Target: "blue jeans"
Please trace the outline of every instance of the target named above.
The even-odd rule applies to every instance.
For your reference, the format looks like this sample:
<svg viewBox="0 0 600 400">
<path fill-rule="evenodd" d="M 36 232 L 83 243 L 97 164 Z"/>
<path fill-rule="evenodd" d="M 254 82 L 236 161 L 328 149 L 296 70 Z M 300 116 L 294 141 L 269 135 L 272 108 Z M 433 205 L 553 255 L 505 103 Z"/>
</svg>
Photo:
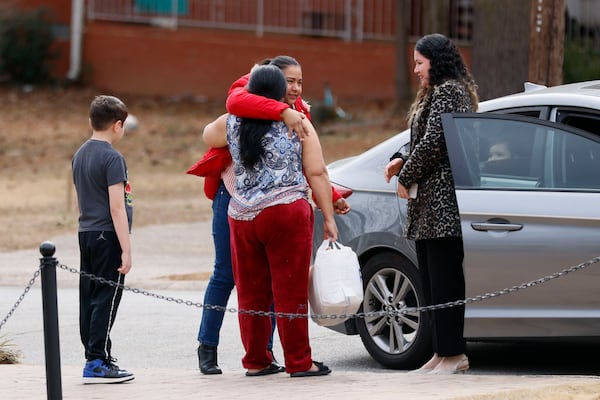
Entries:
<svg viewBox="0 0 600 400">
<path fill-rule="evenodd" d="M 209 281 L 204 298 L 204 305 L 226 306 L 234 286 L 232 267 L 230 241 L 230 232 L 227 212 L 231 196 L 221 180 L 221 182 L 212 204 L 213 215 L 212 226 L 212 232 L 215 251 L 215 260 L 213 273 Z M 204 308 L 198 334 L 198 341 L 202 344 L 212 346 L 219 346 L 219 335 L 224 316 L 224 311 Z M 272 350 L 273 340 L 272 334 L 267 348 Z M 275 318 L 272 318 L 272 333 L 275 328 Z"/>
</svg>

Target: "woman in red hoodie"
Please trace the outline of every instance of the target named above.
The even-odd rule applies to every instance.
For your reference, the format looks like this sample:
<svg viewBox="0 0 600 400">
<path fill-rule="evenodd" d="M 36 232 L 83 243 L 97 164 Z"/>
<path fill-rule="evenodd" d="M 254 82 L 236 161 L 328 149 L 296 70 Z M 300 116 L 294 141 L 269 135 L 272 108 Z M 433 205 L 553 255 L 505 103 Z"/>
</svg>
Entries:
<svg viewBox="0 0 600 400">
<path fill-rule="evenodd" d="M 234 82 L 230 87 L 226 104 L 228 113 L 245 118 L 251 118 L 284 121 L 290 131 L 296 131 L 301 138 L 306 134 L 301 122 L 303 118 L 311 119 L 310 112 L 310 105 L 301 98 L 303 78 L 301 66 L 297 60 L 290 56 L 280 55 L 270 59 L 263 60 L 259 65 L 271 64 L 280 68 L 284 74 L 287 82 L 287 89 L 285 103 L 250 93 L 246 90 L 250 74 L 246 74 Z M 348 202 L 332 186 L 332 192 L 334 211 L 341 215 L 348 213 L 350 209 Z"/>
<path fill-rule="evenodd" d="M 228 112 L 241 117 L 284 121 L 290 131 L 296 131 L 302 138 L 305 134 L 301 121 L 306 117 L 310 119 L 310 106 L 301 98 L 303 81 L 301 66 L 293 57 L 283 55 L 270 59 L 263 60 L 259 65 L 272 64 L 280 68 L 284 74 L 287 82 L 287 89 L 285 102 L 275 101 L 268 98 L 250 93 L 246 89 L 250 74 L 246 74 L 233 83 L 229 90 L 226 106 Z"/>
</svg>

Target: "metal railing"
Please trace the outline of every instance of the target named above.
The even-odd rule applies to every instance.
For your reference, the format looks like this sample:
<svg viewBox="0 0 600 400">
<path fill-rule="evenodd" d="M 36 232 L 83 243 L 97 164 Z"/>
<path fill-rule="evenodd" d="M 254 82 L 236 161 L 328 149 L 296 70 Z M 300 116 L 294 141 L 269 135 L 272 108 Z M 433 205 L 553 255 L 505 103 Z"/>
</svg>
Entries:
<svg viewBox="0 0 600 400">
<path fill-rule="evenodd" d="M 277 33 L 341 38 L 347 41 L 368 39 L 391 40 L 395 38 L 395 18 L 396 0 L 89 0 L 87 8 L 87 16 L 89 20 L 102 20 L 151 24 L 170 28 L 185 27 L 194 27 L 254 31 L 259 37 L 266 33 Z"/>
</svg>

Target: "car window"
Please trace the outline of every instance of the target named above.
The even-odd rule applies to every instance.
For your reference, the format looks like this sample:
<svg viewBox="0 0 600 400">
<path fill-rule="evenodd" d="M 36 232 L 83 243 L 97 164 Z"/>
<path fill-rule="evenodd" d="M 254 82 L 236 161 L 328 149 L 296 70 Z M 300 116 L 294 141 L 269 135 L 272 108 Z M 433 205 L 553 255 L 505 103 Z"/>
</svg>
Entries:
<svg viewBox="0 0 600 400">
<path fill-rule="evenodd" d="M 478 114 L 446 114 L 443 119 L 456 187 L 477 189 L 560 190 L 600 190 L 600 138 L 575 129 L 562 126 L 558 124 L 520 116 L 497 115 L 489 113 Z"/>
<path fill-rule="evenodd" d="M 549 107 L 519 107 L 515 108 L 508 108 L 495 110 L 491 112 L 502 114 L 508 114 L 519 115 L 536 118 L 543 119 L 548 119 L 549 111 Z"/>
<path fill-rule="evenodd" d="M 552 168 L 553 174 L 552 178 L 553 186 L 563 188 L 573 188 L 577 189 L 581 188 L 600 189 L 600 145 L 585 138 L 577 135 L 557 134 L 553 141 Z"/>
<path fill-rule="evenodd" d="M 556 121 L 566 125 L 575 127 L 600 136 L 600 114 L 586 111 L 565 109 L 557 109 Z"/>
</svg>

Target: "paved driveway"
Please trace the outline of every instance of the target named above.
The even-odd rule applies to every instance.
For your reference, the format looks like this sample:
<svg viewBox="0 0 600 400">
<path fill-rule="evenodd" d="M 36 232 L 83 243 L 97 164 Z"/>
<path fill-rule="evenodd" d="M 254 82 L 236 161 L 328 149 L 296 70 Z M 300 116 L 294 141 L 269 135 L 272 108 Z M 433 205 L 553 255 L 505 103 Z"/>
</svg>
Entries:
<svg viewBox="0 0 600 400">
<path fill-rule="evenodd" d="M 247 399 L 279 398 L 294 399 L 317 397 L 331 399 L 358 399 L 396 396 L 413 399 L 454 399 L 465 396 L 521 389 L 534 389 L 563 384 L 583 386 L 600 382 L 593 376 L 545 375 L 513 375 L 478 372 L 475 367 L 470 374 L 450 376 L 407 375 L 404 371 L 383 370 L 371 359 L 362 346 L 359 336 L 345 336 L 309 323 L 314 358 L 326 362 L 334 372 L 328 377 L 293 379 L 284 374 L 258 378 L 246 378 L 240 363 L 242 352 L 236 314 L 226 313 L 219 351 L 219 362 L 225 373 L 219 376 L 204 376 L 199 373 L 195 351 L 200 312 L 199 308 L 129 292 L 125 294 L 113 332 L 114 353 L 122 367 L 132 370 L 137 378 L 129 384 L 84 386 L 80 382 L 83 357 L 78 335 L 77 308 L 77 275 L 64 270 L 57 271 L 63 397 L 73 399 L 90 398 L 165 399 L 198 399 L 202 398 L 223 399 L 243 396 Z M 212 268 L 213 253 L 209 222 L 137 228 L 133 234 L 134 268 L 127 278 L 127 285 L 150 291 L 160 296 L 201 303 L 206 285 L 206 279 L 192 280 L 178 279 L 197 273 L 207 278 Z M 22 365 L 0 365 L 0 399 L 41 399 L 46 397 L 40 283 L 38 279 L 19 307 L 1 330 L 23 353 Z M 0 317 L 4 318 L 39 265 L 39 249 L 0 254 Z M 75 235 L 47 238 L 56 245 L 56 256 L 61 264 L 78 268 L 78 249 Z M 275 346 L 276 355 L 283 355 L 277 340 Z M 237 307 L 235 293 L 228 306 Z"/>
</svg>

